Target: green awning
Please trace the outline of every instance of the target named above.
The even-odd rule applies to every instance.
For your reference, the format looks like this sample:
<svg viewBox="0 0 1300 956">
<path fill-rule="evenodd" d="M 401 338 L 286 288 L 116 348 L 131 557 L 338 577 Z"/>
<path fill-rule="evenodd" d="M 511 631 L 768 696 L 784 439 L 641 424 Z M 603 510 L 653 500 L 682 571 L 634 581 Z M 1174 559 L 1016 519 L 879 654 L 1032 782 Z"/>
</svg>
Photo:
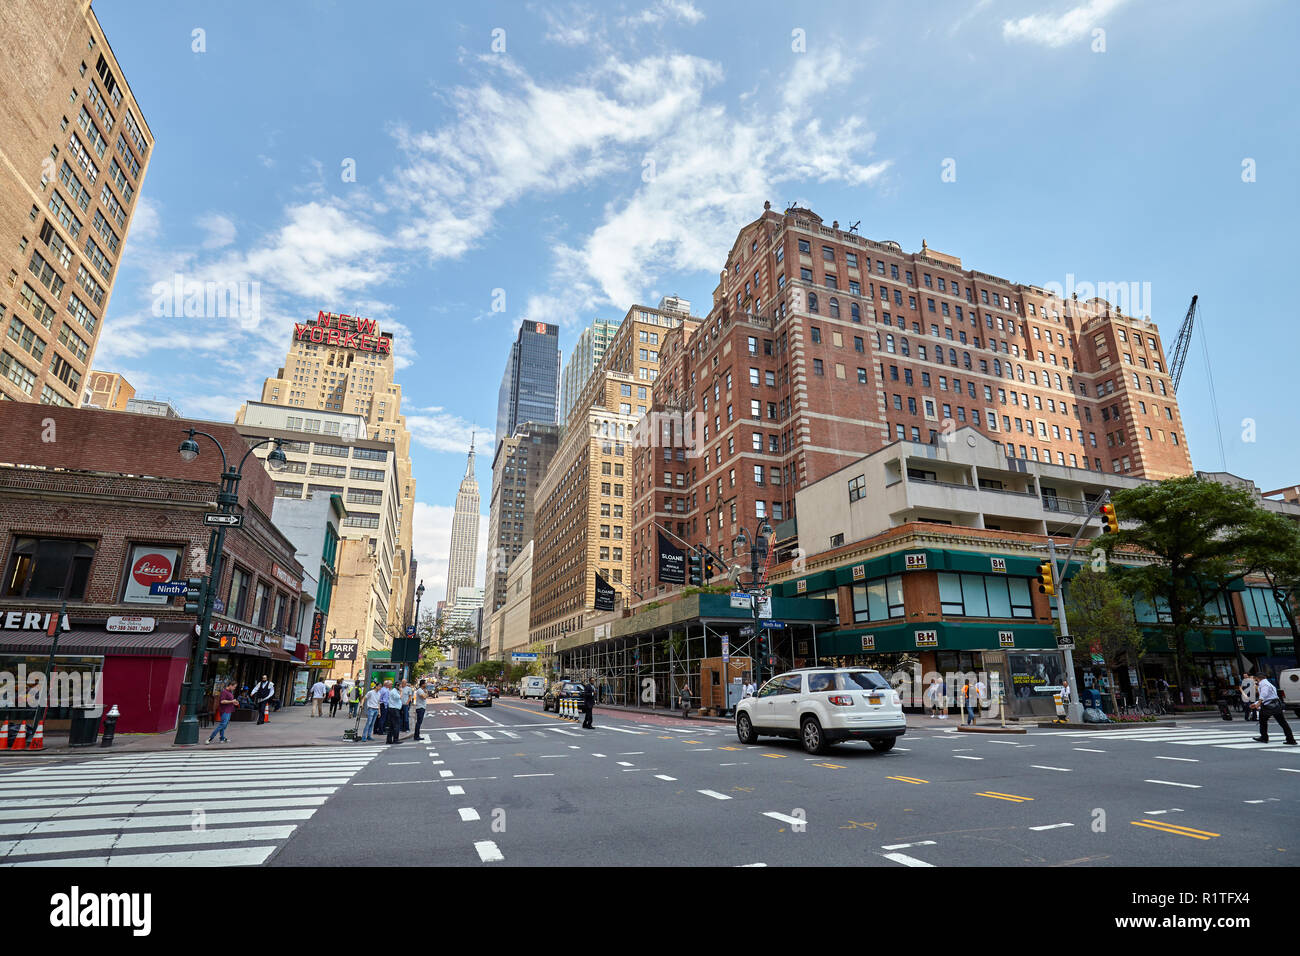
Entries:
<svg viewBox="0 0 1300 956">
<path fill-rule="evenodd" d="M 1186 648 L 1189 653 L 1209 653 L 1231 655 L 1240 651 L 1251 654 L 1270 654 L 1270 644 L 1263 632 L 1239 630 L 1235 633 L 1239 644 L 1234 646 L 1232 632 L 1227 629 L 1214 629 L 1208 635 L 1198 632 L 1186 636 Z M 1149 652 L 1168 653 L 1173 650 L 1171 633 L 1162 629 L 1142 628 L 1144 644 Z"/>
<path fill-rule="evenodd" d="M 1057 649 L 1054 627 L 1047 625 L 1018 621 L 1014 622 L 961 622 L 887 623 L 871 627 L 857 627 L 833 631 L 819 631 L 816 636 L 818 655 L 843 655 L 878 652 L 913 652 L 929 650 L 974 650 Z"/>
</svg>

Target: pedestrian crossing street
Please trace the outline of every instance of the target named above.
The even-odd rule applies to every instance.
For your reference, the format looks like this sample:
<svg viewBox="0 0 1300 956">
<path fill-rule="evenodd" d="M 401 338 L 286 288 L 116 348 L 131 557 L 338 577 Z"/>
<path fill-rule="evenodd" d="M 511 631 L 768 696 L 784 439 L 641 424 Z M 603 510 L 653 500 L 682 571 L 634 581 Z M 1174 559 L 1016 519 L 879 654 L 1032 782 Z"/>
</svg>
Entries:
<svg viewBox="0 0 1300 956">
<path fill-rule="evenodd" d="M 547 738 L 556 735 L 575 737 L 589 736 L 600 732 L 636 735 L 661 734 L 674 734 L 680 737 L 708 736 L 730 731 L 730 729 L 706 728 L 699 729 L 665 728 L 646 725 L 637 725 L 637 729 L 596 724 L 593 730 L 582 730 L 576 722 L 570 727 L 548 726 L 543 729 L 520 727 L 513 729 L 502 727 L 493 727 L 489 729 L 432 730 L 426 727 L 422 731 L 422 737 L 429 741 L 445 739 L 456 744 L 484 740 L 525 740 L 536 737 Z"/>
<path fill-rule="evenodd" d="M 0 866 L 224 866 L 257 865 L 266 861 L 327 799 L 371 761 L 379 749 L 352 746 L 219 750 L 120 755 L 0 774 Z"/>
<path fill-rule="evenodd" d="M 1237 724 L 1236 729 L 1186 728 L 1141 728 L 1089 731 L 1039 731 L 1033 736 L 1048 735 L 1080 738 L 1095 742 L 1117 741 L 1165 744 L 1194 747 L 1211 747 L 1234 750 L 1266 750 L 1270 756 L 1277 754 L 1294 756 L 1300 765 L 1300 746 L 1288 746 L 1284 744 L 1284 737 L 1272 726 L 1269 743 L 1256 742 L 1252 738 L 1258 734 L 1258 725 L 1253 723 Z"/>
</svg>

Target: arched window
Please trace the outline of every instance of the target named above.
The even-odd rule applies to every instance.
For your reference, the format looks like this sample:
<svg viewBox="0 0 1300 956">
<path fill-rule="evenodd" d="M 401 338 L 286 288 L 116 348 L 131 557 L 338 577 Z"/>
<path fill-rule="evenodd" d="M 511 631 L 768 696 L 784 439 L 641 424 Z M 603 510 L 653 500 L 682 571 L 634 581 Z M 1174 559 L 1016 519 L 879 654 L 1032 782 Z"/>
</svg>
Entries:
<svg viewBox="0 0 1300 956">
<path fill-rule="evenodd" d="M 1002 368 L 1001 364 L 1000 359 L 995 358 L 993 361 L 993 366 L 994 374 L 999 377 L 1002 375 Z"/>
<path fill-rule="evenodd" d="M 894 337 L 891 333 L 885 336 L 885 348 L 888 353 L 895 353 L 895 342 Z"/>
<path fill-rule="evenodd" d="M 949 358 L 949 362 L 952 366 L 956 367 L 958 363 L 955 349 L 950 348 L 948 351 Z"/>
<path fill-rule="evenodd" d="M 815 314 L 819 312 L 818 300 L 817 293 L 808 293 L 809 311 L 810 312 Z"/>
<path fill-rule="evenodd" d="M 1160 381 L 1160 392 L 1162 396 L 1167 396 L 1167 392 L 1166 387 L 1164 381 Z"/>
<path fill-rule="evenodd" d="M 971 357 L 969 352 L 963 352 L 963 362 L 964 368 L 968 369 L 972 369 L 972 362 Z"/>
<path fill-rule="evenodd" d="M 850 307 L 851 313 L 851 320 L 856 323 L 861 323 L 861 315 L 859 303 L 853 302 Z"/>
<path fill-rule="evenodd" d="M 1017 364 L 1016 369 L 1016 376 L 1018 380 L 1023 382 L 1025 379 L 1023 367 Z"/>
<path fill-rule="evenodd" d="M 1153 391 L 1152 382 L 1148 375 L 1146 378 L 1146 386 L 1148 391 Z"/>
<path fill-rule="evenodd" d="M 907 337 L 900 337 L 900 353 L 905 356 L 910 356 L 910 346 Z"/>
<path fill-rule="evenodd" d="M 1053 373 L 1055 388 L 1058 390 L 1062 390 L 1062 381 L 1061 376 L 1057 373 Z"/>
<path fill-rule="evenodd" d="M 881 341 L 880 334 L 878 331 L 874 333 L 875 348 L 878 350 L 881 349 Z"/>
<path fill-rule="evenodd" d="M 829 304 L 830 316 L 837 318 L 840 316 L 840 309 L 838 299 L 832 296 L 829 300 Z"/>
</svg>

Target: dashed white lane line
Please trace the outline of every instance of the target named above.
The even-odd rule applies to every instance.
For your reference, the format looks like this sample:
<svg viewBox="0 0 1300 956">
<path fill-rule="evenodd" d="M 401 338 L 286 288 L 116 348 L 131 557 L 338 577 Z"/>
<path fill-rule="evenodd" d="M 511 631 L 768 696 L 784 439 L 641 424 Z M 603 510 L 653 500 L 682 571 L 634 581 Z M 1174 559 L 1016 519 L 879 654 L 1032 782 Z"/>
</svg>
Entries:
<svg viewBox="0 0 1300 956">
<path fill-rule="evenodd" d="M 504 860 L 504 856 L 493 841 L 479 841 L 474 843 L 474 846 L 479 855 L 482 862 L 494 862 Z"/>
<path fill-rule="evenodd" d="M 528 774 L 515 774 L 515 778 L 536 777 L 546 777 L 553 776 L 556 774 L 550 773 L 532 773 Z"/>
<path fill-rule="evenodd" d="M 448 788 L 449 795 L 464 795 L 465 792 L 463 787 L 456 785 L 449 785 Z"/>
<path fill-rule="evenodd" d="M 762 868 L 767 866 L 767 864 L 760 862 L 758 863 L 744 864 L 738 865 L 738 868 Z"/>
<path fill-rule="evenodd" d="M 1165 756 L 1155 756 L 1155 759 L 1159 759 L 1166 760 L 1184 762 L 1200 762 L 1199 759 L 1193 758 L 1184 758 Z"/>
<path fill-rule="evenodd" d="M 578 750 L 582 748 L 578 745 L 568 745 L 568 749 L 571 749 Z"/>
<path fill-rule="evenodd" d="M 1104 750 L 1085 748 L 1081 748 L 1075 747 L 1074 750 L 1082 752 L 1097 753 L 1105 753 L 1108 752 Z"/>
<path fill-rule="evenodd" d="M 807 820 L 778 812 L 771 811 L 762 813 L 762 815 L 793 825 L 806 826 Z"/>
<path fill-rule="evenodd" d="M 403 761 L 401 762 L 388 762 L 387 766 L 393 766 L 416 765 L 420 763 L 419 761 Z"/>
<path fill-rule="evenodd" d="M 460 819 L 464 822 L 476 821 L 480 819 L 478 812 L 472 808 L 459 808 Z"/>
<path fill-rule="evenodd" d="M 592 753 L 591 756 L 599 758 L 604 758 L 606 755 L 599 753 Z"/>
<path fill-rule="evenodd" d="M 710 752 L 715 748 L 692 748 L 690 752 Z"/>
<path fill-rule="evenodd" d="M 1040 765 L 1031 765 L 1031 768 L 1062 772 L 1072 772 L 1072 768 L 1064 768 Z"/>
<path fill-rule="evenodd" d="M 634 765 L 630 762 L 620 761 L 616 761 L 617 765 L 625 767 L 630 767 Z"/>
<path fill-rule="evenodd" d="M 730 796 L 710 790 L 697 790 L 698 793 L 720 800 L 728 800 L 732 799 Z"/>
<path fill-rule="evenodd" d="M 1145 782 L 1187 788 L 1198 789 L 1203 788 L 1199 785 L 1151 779 L 1148 779 L 1143 781 Z"/>
<path fill-rule="evenodd" d="M 1300 773 L 1300 769 L 1294 768 L 1276 768 L 1281 771 L 1286 772 Z"/>
<path fill-rule="evenodd" d="M 882 846 L 881 849 L 891 851 L 910 848 L 918 846 L 925 846 L 936 845 L 934 841 L 921 841 L 913 843 L 908 843 Z"/>
<path fill-rule="evenodd" d="M 975 756 L 963 755 L 959 754 L 954 754 L 954 759 L 981 760 L 985 758 Z"/>
<path fill-rule="evenodd" d="M 1055 824 L 1032 827 L 1027 828 L 1032 831 L 1042 831 L 1075 826 L 1074 824 L 1067 822 Z"/>
<path fill-rule="evenodd" d="M 488 760 L 496 760 L 503 759 L 499 756 L 492 756 L 494 757 L 489 757 L 471 758 L 471 762 L 481 761 Z"/>
<path fill-rule="evenodd" d="M 885 853 L 881 855 L 894 862 L 910 867 L 924 867 L 931 868 L 935 865 L 914 858 L 901 853 Z"/>
<path fill-rule="evenodd" d="M 539 759 L 544 759 L 561 758 L 569 755 L 564 754 L 557 754 L 551 755 L 539 755 Z"/>
<path fill-rule="evenodd" d="M 645 752 L 623 752 L 618 754 L 619 756 L 636 755 L 644 755 Z"/>
<path fill-rule="evenodd" d="M 677 778 L 664 774 L 656 774 L 655 777 L 661 780 L 672 782 L 676 781 Z"/>
<path fill-rule="evenodd" d="M 436 766 L 445 764 L 444 760 L 439 759 L 437 760 L 432 760 L 430 765 Z"/>
<path fill-rule="evenodd" d="M 447 770 L 439 771 L 439 776 L 445 778 L 454 776 L 454 772 Z"/>
</svg>

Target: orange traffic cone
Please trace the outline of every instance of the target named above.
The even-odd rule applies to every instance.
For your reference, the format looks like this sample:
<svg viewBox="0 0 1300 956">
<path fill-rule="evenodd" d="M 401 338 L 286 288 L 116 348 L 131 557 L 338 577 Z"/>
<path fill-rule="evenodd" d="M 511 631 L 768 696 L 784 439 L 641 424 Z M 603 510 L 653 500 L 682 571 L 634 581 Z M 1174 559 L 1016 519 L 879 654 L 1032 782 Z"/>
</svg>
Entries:
<svg viewBox="0 0 1300 956">
<path fill-rule="evenodd" d="M 15 751 L 27 750 L 26 727 L 26 721 L 22 720 L 17 736 L 14 741 L 11 749 Z"/>
<path fill-rule="evenodd" d="M 269 704 L 265 704 L 264 708 L 263 723 L 270 723 L 270 709 Z"/>
<path fill-rule="evenodd" d="M 28 749 L 32 751 L 38 751 L 43 750 L 44 743 L 43 734 L 43 719 L 38 724 L 30 745 Z"/>
<path fill-rule="evenodd" d="M 9 749 L 9 723 L 6 717 L 3 723 L 0 727 L 0 750 L 4 750 Z"/>
</svg>

